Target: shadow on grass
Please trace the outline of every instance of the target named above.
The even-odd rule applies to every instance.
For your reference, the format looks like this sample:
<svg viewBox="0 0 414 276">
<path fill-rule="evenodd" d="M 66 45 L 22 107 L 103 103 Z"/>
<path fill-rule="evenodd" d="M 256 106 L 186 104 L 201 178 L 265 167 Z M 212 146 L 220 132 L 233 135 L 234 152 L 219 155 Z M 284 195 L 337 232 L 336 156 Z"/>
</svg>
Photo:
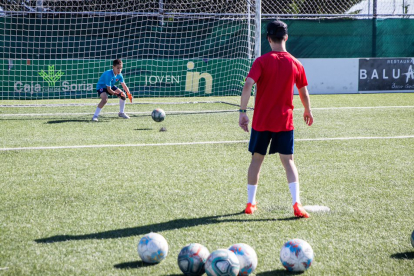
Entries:
<svg viewBox="0 0 414 276">
<path fill-rule="evenodd" d="M 121 269 L 138 269 L 144 267 L 157 265 L 157 263 L 152 264 L 146 263 L 142 261 L 135 261 L 131 262 L 126 262 L 114 265 L 114 268 Z"/>
<path fill-rule="evenodd" d="M 393 258 L 398 259 L 402 259 L 413 260 L 414 258 L 414 251 L 406 251 L 408 252 L 397 253 L 390 256 Z"/>
<path fill-rule="evenodd" d="M 133 130 L 140 131 L 153 130 L 153 128 L 137 128 L 139 129 L 135 129 Z"/>
<path fill-rule="evenodd" d="M 51 243 L 75 240 L 100 239 L 112 239 L 119 238 L 142 235 L 151 232 L 161 232 L 176 229 L 191 227 L 195 226 L 229 222 L 240 223 L 254 221 L 281 221 L 296 220 L 299 218 L 293 217 L 278 219 L 223 219 L 224 218 L 239 215 L 245 216 L 244 212 L 239 212 L 231 214 L 188 219 L 177 219 L 166 222 L 149 225 L 133 227 L 88 234 L 78 235 L 57 235 L 46 238 L 36 239 L 35 242 L 40 243 Z"/>
<path fill-rule="evenodd" d="M 67 119 L 65 120 L 56 120 L 48 121 L 45 123 L 50 124 L 56 124 L 63 123 L 80 122 L 88 122 L 92 120 L 86 119 Z"/>
<path fill-rule="evenodd" d="M 305 273 L 303 272 L 291 272 L 284 269 L 276 269 L 278 270 L 268 271 L 255 274 L 258 276 L 270 276 L 287 275 L 300 275 Z"/>
</svg>

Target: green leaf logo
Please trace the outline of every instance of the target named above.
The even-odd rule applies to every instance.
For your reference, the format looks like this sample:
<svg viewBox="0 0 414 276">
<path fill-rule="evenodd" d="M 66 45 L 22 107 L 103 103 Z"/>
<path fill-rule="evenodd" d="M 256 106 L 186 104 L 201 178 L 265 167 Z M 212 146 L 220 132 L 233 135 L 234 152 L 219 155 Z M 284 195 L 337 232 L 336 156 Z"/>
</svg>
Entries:
<svg viewBox="0 0 414 276">
<path fill-rule="evenodd" d="M 47 73 L 42 70 L 39 73 L 40 76 L 47 82 L 49 87 L 51 86 L 55 86 L 56 82 L 60 79 L 63 74 L 65 73 L 60 70 L 55 72 L 54 65 L 51 66 L 48 66 L 48 71 Z"/>
</svg>

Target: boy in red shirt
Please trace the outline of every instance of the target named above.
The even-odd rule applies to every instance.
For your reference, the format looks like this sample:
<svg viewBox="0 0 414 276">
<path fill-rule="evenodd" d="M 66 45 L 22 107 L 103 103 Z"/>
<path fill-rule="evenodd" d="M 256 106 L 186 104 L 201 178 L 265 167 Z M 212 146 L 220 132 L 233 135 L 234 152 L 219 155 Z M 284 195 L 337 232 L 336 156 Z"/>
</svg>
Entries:
<svg viewBox="0 0 414 276">
<path fill-rule="evenodd" d="M 257 83 L 257 89 L 249 150 L 252 154 L 252 159 L 248 171 L 248 202 L 245 210 L 245 214 L 252 214 L 257 208 L 255 199 L 260 169 L 270 143 L 269 155 L 278 152 L 286 174 L 292 198 L 294 216 L 308 218 L 309 214 L 302 207 L 299 195 L 299 186 L 298 173 L 293 158 L 294 141 L 293 110 L 293 90 L 295 82 L 298 89 L 301 101 L 305 109 L 303 115 L 305 123 L 309 126 L 314 122 L 310 107 L 310 102 L 305 71 L 301 63 L 286 50 L 286 42 L 288 38 L 287 26 L 284 22 L 276 20 L 267 24 L 267 38 L 272 51 L 256 59 L 248 75 L 242 92 L 240 108 L 239 125 L 244 131 L 248 132 L 249 119 L 246 113 L 247 106 L 251 93 L 253 85 Z"/>
</svg>

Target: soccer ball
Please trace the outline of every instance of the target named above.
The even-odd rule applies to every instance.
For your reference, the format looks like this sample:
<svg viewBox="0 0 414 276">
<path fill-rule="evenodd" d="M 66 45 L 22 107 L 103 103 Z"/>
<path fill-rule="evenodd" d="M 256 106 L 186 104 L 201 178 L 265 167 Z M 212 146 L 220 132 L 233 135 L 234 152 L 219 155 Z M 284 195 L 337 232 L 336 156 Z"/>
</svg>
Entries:
<svg viewBox="0 0 414 276">
<path fill-rule="evenodd" d="M 164 110 L 163 110 L 159 108 L 155 109 L 154 109 L 151 114 L 153 120 L 157 122 L 162 122 L 165 118 L 166 114 L 165 114 Z"/>
<path fill-rule="evenodd" d="M 258 261 L 257 256 L 257 255 L 254 249 L 248 245 L 243 243 L 233 244 L 229 249 L 229 250 L 235 253 L 239 261 L 240 266 L 240 270 L 238 275 L 249 275 L 256 269 Z"/>
<path fill-rule="evenodd" d="M 306 241 L 299 239 L 292 239 L 285 243 L 282 248 L 280 254 L 280 260 L 282 264 L 288 271 L 301 272 L 305 271 L 311 266 L 314 256 L 313 251 L 311 247 Z"/>
<path fill-rule="evenodd" d="M 162 235 L 152 232 L 142 237 L 138 244 L 138 253 L 143 262 L 148 263 L 158 263 L 165 259 L 168 253 L 168 244 L 166 240 Z"/>
<path fill-rule="evenodd" d="M 219 249 L 212 252 L 207 259 L 205 266 L 205 271 L 208 276 L 237 276 L 240 270 L 240 266 L 239 261 L 236 255 L 231 251 L 227 249 Z"/>
<path fill-rule="evenodd" d="M 204 266 L 208 257 L 210 253 L 206 247 L 200 244 L 196 243 L 192 243 L 182 248 L 178 256 L 178 265 L 180 269 L 184 275 L 192 276 L 196 276 L 204 274 L 205 270 Z"/>
<path fill-rule="evenodd" d="M 414 248 L 414 230 L 411 235 L 411 243 Z"/>
</svg>

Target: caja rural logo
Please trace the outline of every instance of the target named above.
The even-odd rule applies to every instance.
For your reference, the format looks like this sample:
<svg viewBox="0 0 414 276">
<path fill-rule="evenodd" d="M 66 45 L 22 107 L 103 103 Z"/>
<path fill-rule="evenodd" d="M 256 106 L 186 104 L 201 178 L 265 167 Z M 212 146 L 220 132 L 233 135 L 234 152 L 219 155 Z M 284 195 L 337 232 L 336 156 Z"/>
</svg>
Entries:
<svg viewBox="0 0 414 276">
<path fill-rule="evenodd" d="M 15 82 L 14 88 L 15 92 L 35 93 L 42 92 L 56 92 L 87 91 L 93 91 L 93 84 L 89 84 L 82 82 L 81 84 L 77 83 L 72 83 L 66 80 L 61 83 L 61 86 L 57 85 L 57 84 L 65 73 L 61 70 L 56 70 L 54 65 L 48 65 L 47 71 L 42 70 L 37 73 L 47 84 L 47 86 L 37 82 L 31 81 L 19 81 Z"/>
<path fill-rule="evenodd" d="M 55 72 L 54 68 L 54 64 L 53 66 L 48 66 L 48 71 L 47 73 L 42 70 L 39 73 L 40 76 L 48 83 L 49 87 L 51 86 L 55 86 L 55 83 L 65 74 L 60 70 L 56 72 Z"/>
</svg>

